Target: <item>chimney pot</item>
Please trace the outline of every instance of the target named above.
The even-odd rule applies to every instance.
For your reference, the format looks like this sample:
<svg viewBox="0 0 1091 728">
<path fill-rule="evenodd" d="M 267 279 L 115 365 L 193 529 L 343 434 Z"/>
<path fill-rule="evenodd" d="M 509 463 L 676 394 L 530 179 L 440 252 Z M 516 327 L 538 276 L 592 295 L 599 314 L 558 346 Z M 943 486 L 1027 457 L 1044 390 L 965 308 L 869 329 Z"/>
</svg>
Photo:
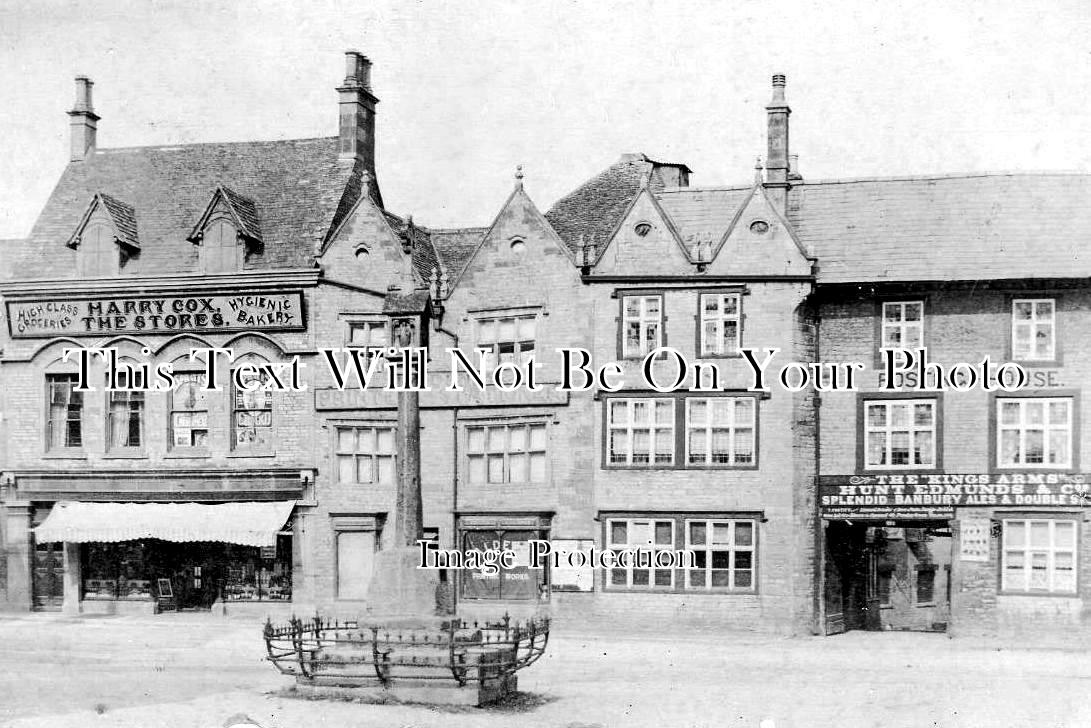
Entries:
<svg viewBox="0 0 1091 728">
<path fill-rule="evenodd" d="M 778 86 L 783 87 L 786 85 L 786 75 L 782 74 L 775 74 L 772 78 L 772 83 L 774 87 Z"/>
<path fill-rule="evenodd" d="M 362 162 L 364 171 L 371 180 L 375 180 L 375 119 L 377 99 L 372 93 L 370 87 L 370 76 L 371 62 L 361 52 L 350 50 L 345 52 L 346 64 L 346 76 L 341 86 L 337 89 L 339 96 L 339 158 L 347 162 Z M 377 187 L 373 196 L 378 196 Z"/>
</svg>

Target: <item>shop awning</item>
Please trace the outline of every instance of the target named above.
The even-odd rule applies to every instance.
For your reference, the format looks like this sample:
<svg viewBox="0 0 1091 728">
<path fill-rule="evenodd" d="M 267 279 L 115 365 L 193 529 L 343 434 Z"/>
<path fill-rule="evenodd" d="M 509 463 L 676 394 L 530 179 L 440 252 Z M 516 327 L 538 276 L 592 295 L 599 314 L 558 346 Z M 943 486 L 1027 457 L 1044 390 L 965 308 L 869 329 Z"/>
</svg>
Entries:
<svg viewBox="0 0 1091 728">
<path fill-rule="evenodd" d="M 190 503 L 141 503 L 57 502 L 44 522 L 34 529 L 37 543 L 60 542 L 116 542 L 150 538 L 176 542 L 220 542 L 254 546 L 275 546 L 277 535 L 288 519 L 294 506 L 294 501 L 230 503 L 210 505 Z"/>
</svg>

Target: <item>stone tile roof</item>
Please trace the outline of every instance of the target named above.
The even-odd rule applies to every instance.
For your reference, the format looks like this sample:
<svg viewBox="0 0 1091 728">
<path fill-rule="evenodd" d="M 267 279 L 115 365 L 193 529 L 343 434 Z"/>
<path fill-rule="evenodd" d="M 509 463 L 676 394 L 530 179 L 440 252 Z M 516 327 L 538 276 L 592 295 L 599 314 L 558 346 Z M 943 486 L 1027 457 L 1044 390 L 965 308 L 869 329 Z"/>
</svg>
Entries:
<svg viewBox="0 0 1091 728">
<path fill-rule="evenodd" d="M 64 245 L 95 194 L 107 195 L 131 205 L 140 230 L 141 253 L 128 261 L 122 275 L 142 275 L 194 271 L 197 267 L 197 249 L 185 238 L 204 211 L 212 194 L 221 186 L 234 190 L 244 217 L 260 220 L 263 247 L 247 261 L 247 268 L 288 268 L 309 266 L 316 241 L 323 239 L 355 203 L 344 198 L 361 192 L 359 163 L 352 165 L 339 161 L 337 137 L 279 141 L 199 144 L 98 150 L 88 161 L 69 163 L 26 241 L 18 272 L 21 277 L 75 277 L 74 259 Z"/>
<path fill-rule="evenodd" d="M 967 280 L 1084 277 L 1091 275 L 1091 174 L 1056 174 L 1004 173 L 954 176 L 804 182 L 791 188 L 787 217 L 808 249 L 818 257 L 818 283 L 929 280 Z"/>
<path fill-rule="evenodd" d="M 240 232 L 244 235 L 258 241 L 262 240 L 260 220 L 253 200 L 238 193 L 224 185 L 221 190 L 227 203 L 231 206 L 241 226 Z"/>
<path fill-rule="evenodd" d="M 105 193 L 100 193 L 99 198 L 113 220 L 119 237 L 130 246 L 136 248 L 140 248 L 134 208 Z"/>
<path fill-rule="evenodd" d="M 639 190 L 644 178 L 648 177 L 650 189 L 657 190 L 665 187 L 658 171 L 662 166 L 677 166 L 689 171 L 685 165 L 656 162 L 641 154 L 624 154 L 619 161 L 604 170 L 555 203 L 545 216 L 560 237 L 575 255 L 577 261 L 581 260 L 581 235 L 584 245 L 596 245 L 599 251 L 605 245 L 632 199 Z"/>
<path fill-rule="evenodd" d="M 413 268 L 420 277 L 423 283 L 428 283 L 432 274 L 433 269 L 439 269 L 439 258 L 428 230 L 414 223 L 412 229 L 412 258 Z M 393 213 L 384 210 L 383 212 L 393 232 L 402 240 L 407 238 L 410 229 L 408 221 Z"/>
<path fill-rule="evenodd" d="M 449 229 L 434 229 L 430 231 L 432 242 L 448 274 L 449 281 L 453 282 L 459 279 L 462 273 L 488 229 L 483 226 L 473 228 Z"/>
</svg>

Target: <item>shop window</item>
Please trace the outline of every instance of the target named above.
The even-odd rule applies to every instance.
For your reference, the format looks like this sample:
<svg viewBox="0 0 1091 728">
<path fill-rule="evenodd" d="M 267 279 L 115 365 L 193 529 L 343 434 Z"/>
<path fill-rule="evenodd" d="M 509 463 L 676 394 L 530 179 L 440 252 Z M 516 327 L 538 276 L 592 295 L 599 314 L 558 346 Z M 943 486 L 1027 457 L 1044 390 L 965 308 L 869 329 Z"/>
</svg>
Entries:
<svg viewBox="0 0 1091 728">
<path fill-rule="evenodd" d="M 203 272 L 210 273 L 233 272 L 241 269 L 244 251 L 239 239 L 236 227 L 228 215 L 211 219 L 202 231 L 199 249 L 200 266 Z"/>
<path fill-rule="evenodd" d="M 104 222 L 89 223 L 80 236 L 77 256 L 78 260 L 78 272 L 81 277 L 104 277 L 118 275 L 121 263 L 121 250 L 109 225 Z"/>
<path fill-rule="evenodd" d="M 487 349 L 491 356 L 491 361 L 497 364 L 512 363 L 522 365 L 531 362 L 535 357 L 536 342 L 537 312 L 510 316 L 482 316 L 477 319 L 477 348 Z"/>
<path fill-rule="evenodd" d="M 655 349 L 663 345 L 663 296 L 658 295 L 621 295 L 622 326 L 621 337 L 621 358 L 642 358 Z"/>
<path fill-rule="evenodd" d="M 608 461 L 611 465 L 640 467 L 657 466 L 671 466 L 674 462 L 675 418 L 675 401 L 672 397 L 642 399 L 612 398 L 607 400 Z"/>
<path fill-rule="evenodd" d="M 208 409 L 205 374 L 198 372 L 175 372 L 175 386 L 170 395 L 170 440 L 172 448 L 208 449 Z"/>
<path fill-rule="evenodd" d="M 864 466 L 868 469 L 924 469 L 936 467 L 937 401 L 932 399 L 895 399 L 891 400 L 868 400 L 864 402 Z"/>
<path fill-rule="evenodd" d="M 916 578 L 916 582 L 915 601 L 917 605 L 930 605 L 935 603 L 935 584 L 936 570 L 934 566 L 926 567 L 918 567 Z"/>
<path fill-rule="evenodd" d="M 336 458 L 338 481 L 342 483 L 377 484 L 394 484 L 396 476 L 395 428 L 391 426 L 344 426 L 336 428 Z"/>
<path fill-rule="evenodd" d="M 1072 444 L 1073 400 L 1069 398 L 997 398 L 997 438 L 998 468 L 1072 468 Z"/>
<path fill-rule="evenodd" d="M 531 423 L 476 425 L 467 426 L 467 469 L 469 482 L 476 484 L 533 483 L 546 483 L 546 424 L 541 422 Z"/>
<path fill-rule="evenodd" d="M 47 376 L 48 399 L 47 426 L 47 449 L 52 451 L 82 447 L 83 393 L 75 390 L 78 380 L 77 374 L 52 374 Z"/>
<path fill-rule="evenodd" d="M 635 519 L 608 519 L 606 526 L 606 548 L 616 553 L 623 550 L 641 549 L 650 554 L 648 559 L 630 559 L 629 565 L 609 569 L 609 586 L 618 588 L 639 589 L 670 588 L 674 586 L 674 570 L 649 568 L 654 564 L 654 553 L 675 550 L 675 522 L 671 519 Z"/>
<path fill-rule="evenodd" d="M 915 350 L 924 346 L 924 320 L 923 315 L 924 305 L 923 301 L 890 301 L 881 303 L 880 350 Z"/>
<path fill-rule="evenodd" d="M 1002 590 L 1011 593 L 1036 594 L 1040 593 L 1063 594 L 1075 594 L 1077 582 L 1077 521 L 1061 519 L 1004 519 L 1003 524 L 1002 575 Z"/>
<path fill-rule="evenodd" d="M 702 356 L 731 356 L 737 354 L 740 346 L 741 326 L 741 303 L 742 297 L 740 293 L 705 293 L 700 295 L 700 352 Z"/>
<path fill-rule="evenodd" d="M 338 599 L 353 600 L 361 600 L 366 599 L 371 578 L 376 548 L 376 530 L 345 530 L 336 532 L 337 564 L 336 574 L 337 578 L 336 591 Z"/>
<path fill-rule="evenodd" d="M 530 569 L 529 541 L 549 537 L 546 531 L 517 528 L 483 529 L 463 530 L 461 536 L 464 554 L 472 551 L 509 550 L 515 554 L 514 565 L 510 569 L 499 567 L 496 574 L 489 574 L 482 570 L 460 570 L 462 599 L 479 600 L 536 600 L 546 584 L 545 569 Z"/>
<path fill-rule="evenodd" d="M 145 410 L 145 393 L 141 391 L 110 391 L 107 395 L 107 446 L 109 450 L 137 449 L 142 447 Z M 125 372 L 119 372 L 117 384 L 121 387 L 128 386 L 128 378 Z"/>
<path fill-rule="evenodd" d="M 691 466 L 753 466 L 756 459 L 756 399 L 752 397 L 716 397 L 712 398 L 686 398 L 685 403 L 687 455 L 687 463 Z"/>
<path fill-rule="evenodd" d="M 1016 361 L 1051 361 L 1056 359 L 1056 338 L 1055 299 L 1015 299 L 1012 303 L 1012 358 Z"/>
<path fill-rule="evenodd" d="M 292 594 L 292 540 L 290 526 L 277 536 L 275 547 L 250 547 L 225 544 L 223 555 L 223 599 L 229 601 L 290 601 Z"/>
<path fill-rule="evenodd" d="M 686 522 L 686 548 L 694 553 L 695 567 L 687 570 L 686 588 L 710 590 L 721 589 L 751 592 L 755 589 L 754 571 L 756 522 L 752 520 L 691 520 Z"/>
<path fill-rule="evenodd" d="M 232 429 L 233 433 L 232 441 L 233 449 L 240 450 L 271 450 L 273 442 L 272 392 L 265 388 L 269 376 L 263 372 L 258 374 L 248 371 L 241 378 L 245 389 L 233 385 Z"/>
</svg>

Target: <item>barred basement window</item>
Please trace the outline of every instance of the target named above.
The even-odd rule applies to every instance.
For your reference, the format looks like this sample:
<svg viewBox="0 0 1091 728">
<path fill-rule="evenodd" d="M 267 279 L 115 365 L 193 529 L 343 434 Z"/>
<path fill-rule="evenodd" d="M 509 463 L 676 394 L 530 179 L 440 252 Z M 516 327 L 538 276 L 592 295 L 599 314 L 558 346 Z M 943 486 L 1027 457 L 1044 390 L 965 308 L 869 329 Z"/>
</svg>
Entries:
<svg viewBox="0 0 1091 728">
<path fill-rule="evenodd" d="M 671 398 L 656 398 L 638 399 L 612 398 L 607 401 L 608 458 L 609 464 L 635 467 L 672 465 L 674 461 L 675 417 L 675 400 Z"/>
<path fill-rule="evenodd" d="M 338 480 L 342 483 L 381 484 L 393 484 L 396 478 L 395 437 L 395 427 L 364 426 L 360 427 L 337 427 L 336 454 Z"/>
<path fill-rule="evenodd" d="M 1056 333 L 1054 299 L 1017 299 L 1012 302 L 1012 358 L 1017 361 L 1049 361 L 1055 359 L 1055 345 Z"/>
<path fill-rule="evenodd" d="M 692 520 L 686 522 L 686 548 L 694 552 L 695 568 L 687 570 L 687 589 L 731 589 L 750 592 L 755 590 L 754 570 L 756 521 L 750 520 Z"/>
<path fill-rule="evenodd" d="M 142 444 L 145 399 L 143 391 L 112 391 L 108 393 L 107 416 L 107 450 L 140 448 Z M 127 386 L 127 376 L 122 371 L 118 377 L 118 386 Z"/>
<path fill-rule="evenodd" d="M 1057 519 L 1004 519 L 1003 524 L 1002 591 L 1031 594 L 1039 593 L 1076 594 L 1077 542 L 1077 521 Z"/>
<path fill-rule="evenodd" d="M 662 345 L 662 295 L 627 295 L 622 297 L 622 356 L 626 358 L 641 358 Z"/>
<path fill-rule="evenodd" d="M 1012 468 L 1031 468 L 1046 467 L 1067 468 L 1072 466 L 1072 398 L 998 398 L 997 450 L 999 467 Z"/>
<path fill-rule="evenodd" d="M 170 441 L 173 448 L 208 448 L 208 407 L 204 373 L 196 372 L 175 372 L 176 384 L 170 399 Z"/>
<path fill-rule="evenodd" d="M 83 393 L 75 390 L 78 379 L 77 374 L 49 374 L 47 378 L 49 405 L 47 415 L 47 450 L 82 447 L 82 429 Z"/>
<path fill-rule="evenodd" d="M 264 373 L 259 375 L 249 371 L 242 377 L 243 382 L 254 389 L 246 390 L 234 387 L 232 419 L 233 417 L 233 449 L 271 450 L 273 442 L 272 401 L 272 392 L 263 388 L 268 380 L 268 375 Z"/>
<path fill-rule="evenodd" d="M 755 464 L 756 454 L 755 440 L 756 436 L 755 397 L 715 397 L 711 398 L 686 398 L 687 463 L 691 465 L 720 466 L 748 466 Z"/>
<path fill-rule="evenodd" d="M 653 554 L 660 551 L 674 551 L 675 536 L 674 521 L 670 519 L 609 519 L 607 523 L 607 548 L 615 552 L 630 549 L 647 549 Z M 664 569 L 641 568 L 637 563 L 623 568 L 613 568 L 609 570 L 609 585 L 622 588 L 649 589 L 660 587 L 674 587 L 674 569 Z M 654 556 L 650 556 L 650 563 L 654 563 Z"/>
<path fill-rule="evenodd" d="M 542 483 L 546 481 L 546 427 L 544 423 L 524 423 L 520 424 L 475 426 L 467 427 L 467 439 L 468 479 L 470 483 Z"/>
<path fill-rule="evenodd" d="M 737 293 L 700 294 L 701 338 L 700 351 L 703 356 L 737 355 L 740 344 L 740 327 L 741 295 Z"/>
<path fill-rule="evenodd" d="M 935 467 L 936 410 L 937 404 L 935 400 L 925 399 L 918 400 L 900 399 L 896 400 L 870 400 L 865 403 L 865 423 L 864 428 L 865 450 L 865 467 L 870 469 L 925 468 Z"/>
</svg>

